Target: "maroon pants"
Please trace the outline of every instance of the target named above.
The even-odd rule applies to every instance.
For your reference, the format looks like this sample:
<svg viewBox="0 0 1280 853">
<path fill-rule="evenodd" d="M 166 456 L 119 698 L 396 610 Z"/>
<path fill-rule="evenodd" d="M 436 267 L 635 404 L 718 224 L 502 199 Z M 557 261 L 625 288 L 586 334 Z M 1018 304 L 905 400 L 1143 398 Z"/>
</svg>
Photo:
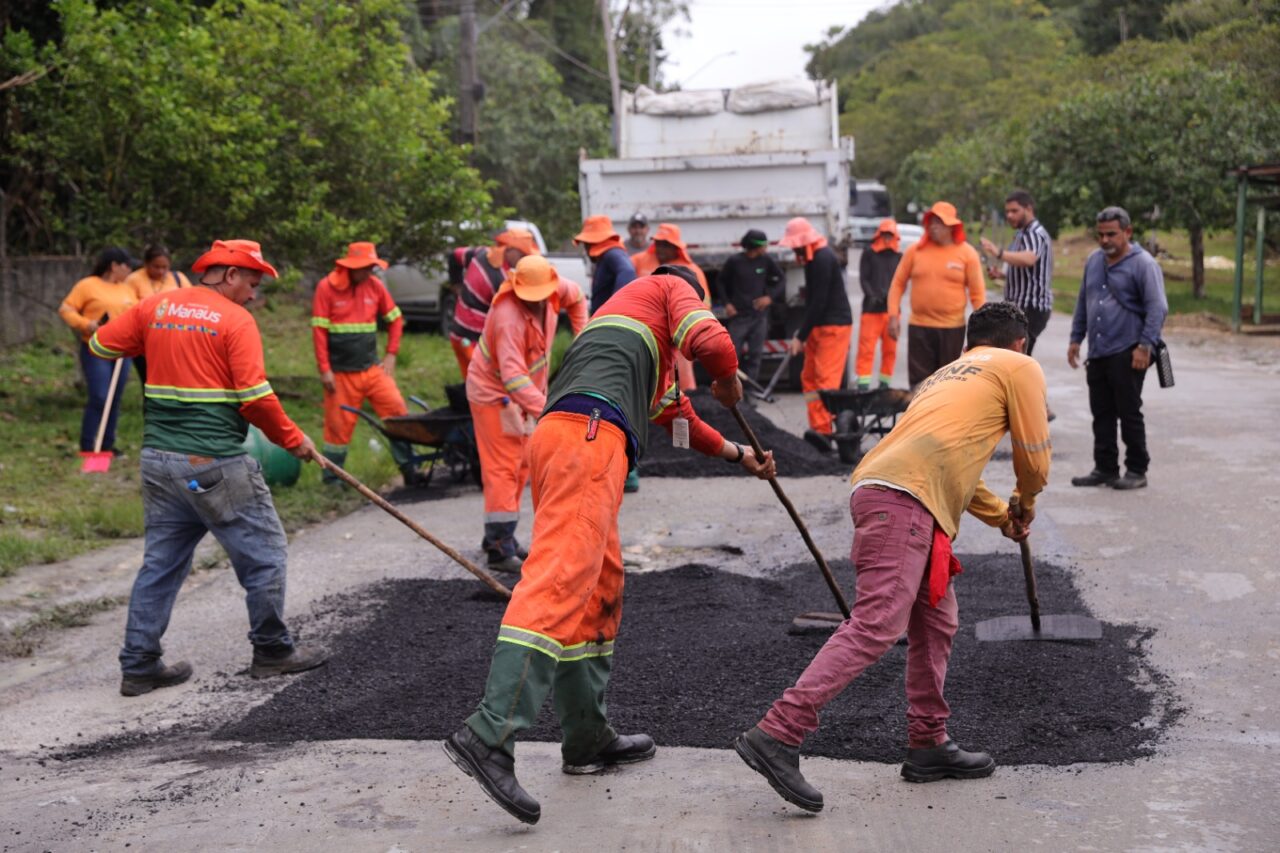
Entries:
<svg viewBox="0 0 1280 853">
<path fill-rule="evenodd" d="M 842 623 L 800 676 L 760 721 L 760 729 L 784 743 L 799 746 L 807 735 L 818 728 L 820 710 L 898 641 L 904 630 L 908 633 L 906 684 L 909 747 L 930 747 L 945 741 L 949 708 L 943 696 L 946 669 L 958 623 L 956 598 L 952 586 L 934 608 L 929 605 L 928 566 L 935 521 L 928 511 L 908 493 L 876 486 L 862 486 L 850 498 L 855 530 L 851 556 L 857 572 L 857 596 L 850 619 Z"/>
</svg>

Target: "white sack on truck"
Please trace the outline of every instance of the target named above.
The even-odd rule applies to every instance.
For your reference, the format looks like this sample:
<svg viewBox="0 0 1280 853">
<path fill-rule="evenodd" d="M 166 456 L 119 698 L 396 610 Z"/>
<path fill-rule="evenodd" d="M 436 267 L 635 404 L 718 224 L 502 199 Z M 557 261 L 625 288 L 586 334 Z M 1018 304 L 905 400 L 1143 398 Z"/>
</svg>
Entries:
<svg viewBox="0 0 1280 853">
<path fill-rule="evenodd" d="M 700 116 L 711 115 L 721 112 L 724 106 L 724 97 L 721 90 L 678 91 L 666 93 L 658 93 L 642 85 L 636 89 L 634 97 L 635 112 L 648 115 L 669 116 Z"/>
<path fill-rule="evenodd" d="M 786 109 L 816 105 L 820 102 L 821 96 L 819 85 L 816 81 L 798 78 L 763 82 L 739 87 L 731 91 L 728 98 L 727 107 L 730 112 L 741 114 L 751 114 L 775 110 Z"/>
</svg>

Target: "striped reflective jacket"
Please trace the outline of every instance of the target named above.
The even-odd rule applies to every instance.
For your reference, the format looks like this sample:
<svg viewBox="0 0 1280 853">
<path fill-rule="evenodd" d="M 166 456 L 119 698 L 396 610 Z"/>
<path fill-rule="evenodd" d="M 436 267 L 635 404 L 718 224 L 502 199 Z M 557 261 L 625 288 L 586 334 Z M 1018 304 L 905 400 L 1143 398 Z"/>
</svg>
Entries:
<svg viewBox="0 0 1280 853">
<path fill-rule="evenodd" d="M 380 318 L 388 324 L 387 354 L 398 354 L 403 326 L 401 312 L 380 279 L 372 275 L 358 285 L 351 286 L 348 269 L 341 267 L 336 268 L 318 282 L 313 300 L 312 326 L 315 355 L 319 371 L 356 372 L 365 370 L 379 362 L 377 347 L 377 325 Z"/>
<path fill-rule="evenodd" d="M 146 356 L 148 369 L 144 393 L 145 422 L 142 446 L 188 454 L 217 457 L 240 455 L 249 422 L 260 428 L 274 444 L 290 449 L 302 443 L 303 433 L 285 413 L 266 378 L 261 337 L 254 318 L 247 310 L 209 289 L 199 286 L 155 294 L 99 329 L 88 342 L 92 352 L 102 358 Z"/>
</svg>

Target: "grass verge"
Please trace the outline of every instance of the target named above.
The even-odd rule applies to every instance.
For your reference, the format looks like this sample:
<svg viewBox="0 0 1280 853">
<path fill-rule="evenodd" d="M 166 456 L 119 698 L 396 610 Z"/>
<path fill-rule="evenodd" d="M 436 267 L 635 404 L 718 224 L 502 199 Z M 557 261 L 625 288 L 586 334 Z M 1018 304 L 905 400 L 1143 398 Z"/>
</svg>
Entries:
<svg viewBox="0 0 1280 853">
<path fill-rule="evenodd" d="M 30 657 L 46 635 L 60 629 L 87 625 L 93 615 L 118 607 L 126 602 L 128 598 L 121 596 L 104 596 L 92 599 L 61 604 L 46 608 L 0 637 L 0 657 Z"/>
</svg>

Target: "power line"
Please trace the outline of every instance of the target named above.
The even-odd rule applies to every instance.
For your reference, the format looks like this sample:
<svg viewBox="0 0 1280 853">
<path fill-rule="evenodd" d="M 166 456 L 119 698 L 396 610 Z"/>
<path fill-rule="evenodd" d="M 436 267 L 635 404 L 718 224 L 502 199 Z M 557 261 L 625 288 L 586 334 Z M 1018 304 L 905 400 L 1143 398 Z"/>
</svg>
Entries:
<svg viewBox="0 0 1280 853">
<path fill-rule="evenodd" d="M 609 74 L 594 67 L 585 61 L 565 51 L 537 30 L 522 20 L 513 16 L 510 10 L 499 6 L 499 13 L 503 15 L 511 22 L 533 37 L 542 44 L 573 65 L 586 72 L 606 81 L 610 81 Z M 623 80 L 629 85 L 634 86 L 638 85 L 634 80 Z M 493 5 L 497 5 L 496 0 Z"/>
</svg>

